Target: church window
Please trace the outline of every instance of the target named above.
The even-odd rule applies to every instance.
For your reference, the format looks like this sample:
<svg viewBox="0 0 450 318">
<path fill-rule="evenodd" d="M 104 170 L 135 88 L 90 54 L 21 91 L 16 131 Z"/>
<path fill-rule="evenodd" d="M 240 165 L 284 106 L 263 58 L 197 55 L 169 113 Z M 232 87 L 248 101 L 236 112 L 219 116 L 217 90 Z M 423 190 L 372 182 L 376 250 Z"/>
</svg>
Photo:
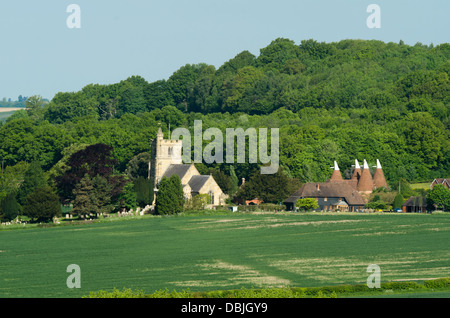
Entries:
<svg viewBox="0 0 450 318">
<path fill-rule="evenodd" d="M 211 190 L 209 193 L 211 200 L 211 204 L 215 204 L 214 199 L 214 194 Z"/>
</svg>

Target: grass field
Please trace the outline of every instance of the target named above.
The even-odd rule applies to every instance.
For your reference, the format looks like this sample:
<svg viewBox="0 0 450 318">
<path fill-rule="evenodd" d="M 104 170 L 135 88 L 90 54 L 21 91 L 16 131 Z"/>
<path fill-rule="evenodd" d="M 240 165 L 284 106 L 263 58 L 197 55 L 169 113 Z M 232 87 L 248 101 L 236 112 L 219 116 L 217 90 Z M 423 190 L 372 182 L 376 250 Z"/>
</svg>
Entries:
<svg viewBox="0 0 450 318">
<path fill-rule="evenodd" d="M 13 114 L 16 111 L 8 111 L 2 112 L 0 107 L 0 121 L 3 121 L 4 120 Z"/>
<path fill-rule="evenodd" d="M 428 182 L 418 183 L 412 184 L 410 185 L 413 190 L 417 190 L 421 189 L 428 190 L 430 189 L 430 184 L 431 186 L 432 181 Z"/>
<path fill-rule="evenodd" d="M 0 107 L 0 122 L 4 121 L 6 119 L 10 116 L 16 111 L 19 110 L 24 109 L 26 108 L 18 108 L 4 107 Z"/>
<path fill-rule="evenodd" d="M 419 280 L 450 276 L 450 214 L 292 214 L 236 214 L 216 215 L 123 218 L 119 221 L 104 221 L 90 224 L 7 230 L 0 230 L 0 297 L 80 297 L 92 291 L 128 288 L 141 289 L 148 294 L 160 289 L 200 291 L 257 287 L 303 287 L 365 283 L 369 275 L 366 271 L 368 264 L 380 265 L 382 282 L 401 280 Z M 65 271 L 70 264 L 78 264 L 81 270 L 81 288 L 69 289 L 65 283 L 70 274 Z"/>
</svg>

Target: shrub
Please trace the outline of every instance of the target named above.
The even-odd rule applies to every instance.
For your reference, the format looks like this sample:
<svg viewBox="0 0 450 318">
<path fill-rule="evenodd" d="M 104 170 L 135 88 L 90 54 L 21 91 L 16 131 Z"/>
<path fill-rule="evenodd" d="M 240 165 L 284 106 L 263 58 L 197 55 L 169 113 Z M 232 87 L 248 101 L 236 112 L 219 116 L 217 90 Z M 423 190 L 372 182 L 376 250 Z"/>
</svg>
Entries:
<svg viewBox="0 0 450 318">
<path fill-rule="evenodd" d="M 398 290 L 402 290 L 417 289 L 422 287 L 416 282 L 409 282 L 403 281 L 405 282 L 389 282 L 383 283 L 381 284 L 381 288 L 385 290 L 387 289 Z"/>
<path fill-rule="evenodd" d="M 184 290 L 180 291 L 182 292 L 178 292 L 175 290 L 174 289 L 171 293 L 167 288 L 163 290 L 156 291 L 152 294 L 147 295 L 148 298 L 192 298 L 192 293 L 188 290 L 190 289 Z"/>
<path fill-rule="evenodd" d="M 142 298 L 146 296 L 142 290 L 137 290 L 133 291 L 132 289 L 125 289 L 125 288 L 121 291 L 115 288 L 114 288 L 112 292 L 101 290 L 97 292 L 91 292 L 88 297 L 89 298 Z"/>
<path fill-rule="evenodd" d="M 450 278 L 440 278 L 438 279 L 432 280 L 428 280 L 424 282 L 424 286 L 427 288 L 437 289 L 438 288 L 446 288 L 450 287 Z"/>
<path fill-rule="evenodd" d="M 285 211 L 287 206 L 283 205 L 267 203 L 263 203 L 265 204 L 255 205 L 240 205 L 238 208 L 239 211 L 244 212 L 261 211 L 265 211 L 269 212 L 272 211 Z"/>
</svg>

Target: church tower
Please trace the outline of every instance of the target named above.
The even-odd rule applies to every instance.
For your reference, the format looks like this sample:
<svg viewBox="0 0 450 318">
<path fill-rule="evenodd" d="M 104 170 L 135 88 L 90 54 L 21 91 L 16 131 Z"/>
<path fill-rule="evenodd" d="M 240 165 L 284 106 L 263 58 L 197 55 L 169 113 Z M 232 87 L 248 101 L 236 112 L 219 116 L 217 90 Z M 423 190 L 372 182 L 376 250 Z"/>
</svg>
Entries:
<svg viewBox="0 0 450 318">
<path fill-rule="evenodd" d="M 169 135 L 169 139 L 164 139 L 164 135 L 160 126 L 156 135 L 156 139 L 151 140 L 151 157 L 149 171 L 150 169 L 150 178 L 153 182 L 155 189 L 160 181 L 165 172 L 171 164 L 182 164 L 182 140 L 171 140 Z"/>
</svg>

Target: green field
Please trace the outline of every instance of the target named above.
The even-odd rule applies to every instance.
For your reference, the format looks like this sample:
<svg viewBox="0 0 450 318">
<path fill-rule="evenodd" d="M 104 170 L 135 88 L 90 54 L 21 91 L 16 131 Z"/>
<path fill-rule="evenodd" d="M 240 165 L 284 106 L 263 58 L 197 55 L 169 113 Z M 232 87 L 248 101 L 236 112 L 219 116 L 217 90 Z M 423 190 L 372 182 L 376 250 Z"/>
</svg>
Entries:
<svg viewBox="0 0 450 318">
<path fill-rule="evenodd" d="M 202 291 L 228 289 L 290 286 L 303 287 L 365 283 L 369 275 L 366 271 L 368 264 L 380 265 L 382 282 L 401 280 L 420 280 L 450 276 L 450 214 L 290 214 L 286 213 L 258 214 L 236 214 L 216 215 L 161 217 L 148 216 L 133 218 L 123 218 L 118 221 L 106 220 L 90 224 L 7 230 L 0 230 L 0 297 L 80 297 L 92 291 L 131 288 L 150 293 L 160 289 Z M 66 280 L 70 274 L 65 271 L 69 264 L 78 264 L 81 269 L 81 289 L 68 289 Z"/>
<path fill-rule="evenodd" d="M 15 112 L 16 111 L 2 112 L 0 110 L 0 122 L 5 120 Z"/>
<path fill-rule="evenodd" d="M 430 189 L 430 184 L 431 186 L 432 181 L 428 182 L 418 183 L 412 184 L 410 185 L 413 190 L 417 190 L 421 189 L 428 190 Z"/>
</svg>

